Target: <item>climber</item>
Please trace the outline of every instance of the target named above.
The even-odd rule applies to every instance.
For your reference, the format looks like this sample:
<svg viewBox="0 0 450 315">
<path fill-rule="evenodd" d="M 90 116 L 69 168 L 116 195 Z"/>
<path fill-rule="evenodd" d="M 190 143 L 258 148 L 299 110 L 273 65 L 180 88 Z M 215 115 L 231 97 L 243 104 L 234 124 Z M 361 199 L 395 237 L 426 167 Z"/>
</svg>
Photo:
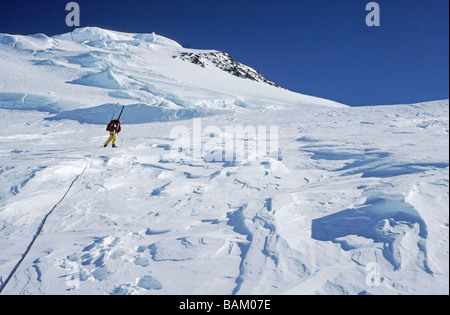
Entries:
<svg viewBox="0 0 450 315">
<path fill-rule="evenodd" d="M 116 144 L 118 134 L 121 132 L 121 125 L 119 120 L 112 120 L 108 125 L 106 129 L 106 130 L 110 132 L 110 136 L 107 141 L 104 145 L 104 147 L 107 147 L 112 141 L 112 147 L 115 148 L 117 147 Z"/>
</svg>

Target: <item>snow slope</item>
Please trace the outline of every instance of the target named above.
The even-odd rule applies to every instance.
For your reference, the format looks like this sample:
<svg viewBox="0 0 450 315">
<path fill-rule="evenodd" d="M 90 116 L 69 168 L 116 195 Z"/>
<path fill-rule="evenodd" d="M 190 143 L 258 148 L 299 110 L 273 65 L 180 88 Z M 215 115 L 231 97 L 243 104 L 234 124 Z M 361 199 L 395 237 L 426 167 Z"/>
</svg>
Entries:
<svg viewBox="0 0 450 315">
<path fill-rule="evenodd" d="M 77 29 L 71 33 L 61 35 L 50 38 L 42 34 L 27 36 L 0 34 L 0 61 L 2 76 L 0 83 L 0 108 L 36 108 L 56 113 L 72 110 L 86 109 L 85 117 L 91 115 L 93 107 L 96 113 L 108 104 L 143 105 L 150 107 L 149 111 L 161 110 L 175 112 L 181 109 L 193 109 L 205 111 L 221 109 L 233 109 L 237 107 L 256 108 L 295 106 L 322 106 L 341 107 L 345 105 L 331 101 L 299 94 L 253 80 L 241 78 L 247 72 L 252 79 L 257 71 L 238 63 L 223 59 L 227 54 L 217 52 L 186 49 L 169 39 L 153 34 L 129 34 L 89 27 Z M 218 67 L 212 63 L 202 67 L 182 58 L 183 54 L 217 54 Z M 96 123 L 103 124 L 110 112 L 106 106 L 105 117 L 101 117 Z M 220 68 L 222 64 L 228 65 L 228 72 Z M 128 117 L 127 122 L 134 123 L 133 117 Z M 236 76 L 231 73 L 230 67 L 236 70 Z"/>
<path fill-rule="evenodd" d="M 0 287 L 3 294 L 382 294 L 449 294 L 449 100 L 418 104 L 350 108 L 333 102 L 296 94 L 265 83 L 240 78 L 218 68 L 201 66 L 173 57 L 174 51 L 185 52 L 177 43 L 153 34 L 126 34 L 89 28 L 54 37 L 0 35 L 0 114 L 3 131 L 0 137 Z M 126 106 L 125 121 L 117 150 L 99 147 L 106 140 L 105 127 L 119 98 Z M 239 139 L 245 144 L 246 155 L 236 150 Z M 189 132 L 190 138 L 180 143 L 179 131 Z M 200 140 L 201 150 L 197 153 L 188 146 Z M 267 146 L 256 154 L 254 148 L 260 146 L 260 141 Z M 49 213 L 41 232 L 36 234 Z"/>
</svg>

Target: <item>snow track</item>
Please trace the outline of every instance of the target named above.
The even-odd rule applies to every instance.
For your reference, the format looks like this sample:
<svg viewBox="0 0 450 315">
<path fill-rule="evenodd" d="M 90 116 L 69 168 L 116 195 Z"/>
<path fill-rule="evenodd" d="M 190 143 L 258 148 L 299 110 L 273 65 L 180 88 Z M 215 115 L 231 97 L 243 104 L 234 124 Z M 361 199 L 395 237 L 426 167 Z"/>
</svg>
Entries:
<svg viewBox="0 0 450 315">
<path fill-rule="evenodd" d="M 13 269 L 7 278 L 1 283 L 0 290 L 0 295 L 4 289 L 15 274 L 18 269 L 27 256 L 36 241 L 41 233 L 48 218 L 58 206 L 62 202 L 63 202 L 67 195 L 70 191 L 79 178 L 79 177 L 83 175 L 88 167 L 87 163 L 82 172 L 76 176 L 76 178 L 72 181 L 70 185 L 62 197 L 51 209 L 45 216 L 39 226 L 36 232 L 31 241 L 28 245 L 25 251 L 22 256 Z M 87 160 L 84 158 L 59 157 L 54 159 L 70 160 L 77 159 Z M 17 158 L 20 159 L 25 159 L 29 160 L 30 158 Z M 27 185 L 25 181 L 22 185 L 23 186 Z M 40 270 L 37 269 L 38 275 Z M 29 180 L 35 175 L 33 174 Z"/>
</svg>

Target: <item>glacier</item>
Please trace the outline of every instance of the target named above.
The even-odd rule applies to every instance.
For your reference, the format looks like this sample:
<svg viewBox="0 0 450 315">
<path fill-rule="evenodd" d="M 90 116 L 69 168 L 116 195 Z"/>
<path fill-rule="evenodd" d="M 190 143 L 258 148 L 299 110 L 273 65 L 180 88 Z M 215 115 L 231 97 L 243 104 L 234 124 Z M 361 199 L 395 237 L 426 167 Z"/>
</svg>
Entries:
<svg viewBox="0 0 450 315">
<path fill-rule="evenodd" d="M 0 294 L 179 295 L 337 295 L 377 294 L 384 295 L 449 294 L 449 100 L 386 106 L 351 107 L 329 100 L 288 91 L 267 80 L 257 71 L 232 60 L 228 54 L 210 50 L 188 49 L 169 39 L 155 34 L 133 34 L 88 27 L 57 36 L 0 34 L 0 115 L 3 128 L 0 141 Z M 100 148 L 107 137 L 105 128 L 118 102 L 125 106 L 123 127 L 117 150 Z M 254 156 L 251 146 L 259 145 L 258 131 L 267 131 L 274 125 L 277 131 L 277 146 Z M 188 131 L 187 148 L 177 149 L 180 142 L 173 130 Z M 247 154 L 238 155 L 230 142 L 244 142 Z M 191 150 L 194 142 L 199 142 L 198 159 Z M 238 126 L 248 131 L 237 135 Z M 229 69 L 239 67 L 237 76 Z M 202 126 L 198 131 L 194 124 L 200 121 Z"/>
</svg>

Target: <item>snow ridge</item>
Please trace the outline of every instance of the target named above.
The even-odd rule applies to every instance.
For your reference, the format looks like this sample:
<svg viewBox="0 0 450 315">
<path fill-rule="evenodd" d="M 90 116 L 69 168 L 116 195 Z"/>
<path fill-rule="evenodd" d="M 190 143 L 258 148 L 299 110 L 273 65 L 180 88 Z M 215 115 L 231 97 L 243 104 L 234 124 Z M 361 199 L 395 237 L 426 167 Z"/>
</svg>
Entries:
<svg viewBox="0 0 450 315">
<path fill-rule="evenodd" d="M 343 107 L 344 105 L 331 101 L 287 91 L 268 81 L 257 71 L 233 60 L 227 53 L 186 49 L 174 41 L 155 34 L 137 34 L 117 32 L 93 27 L 75 29 L 70 33 L 50 37 L 40 34 L 25 36 L 0 34 L 0 65 L 2 69 L 0 96 L 0 108 L 28 109 L 31 105 L 36 110 L 54 113 L 62 113 L 66 120 L 69 115 L 63 113 L 72 110 L 87 110 L 109 104 L 137 105 L 142 103 L 142 109 L 151 108 L 155 114 L 158 109 L 169 110 L 173 112 L 189 110 L 206 111 L 227 111 L 244 108 L 249 109 L 322 106 L 331 107 Z M 148 122 L 168 119 L 162 112 L 160 118 L 153 116 Z M 142 120 L 138 122 L 130 119 L 128 123 L 142 123 Z M 22 71 L 16 71 L 17 67 L 21 67 Z M 90 115 L 88 110 L 84 116 Z M 186 117 L 186 111 L 181 116 Z M 100 119 L 106 119 L 107 114 Z"/>
</svg>

